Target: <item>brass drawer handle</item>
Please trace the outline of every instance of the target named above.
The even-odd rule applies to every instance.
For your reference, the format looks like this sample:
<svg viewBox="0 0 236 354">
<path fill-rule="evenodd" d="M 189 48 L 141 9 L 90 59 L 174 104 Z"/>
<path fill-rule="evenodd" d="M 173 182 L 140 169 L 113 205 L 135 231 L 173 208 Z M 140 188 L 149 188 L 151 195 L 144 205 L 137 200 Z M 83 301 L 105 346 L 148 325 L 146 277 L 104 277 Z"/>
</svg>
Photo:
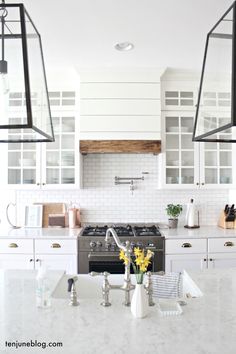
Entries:
<svg viewBox="0 0 236 354">
<path fill-rule="evenodd" d="M 189 243 L 183 243 L 181 247 L 186 248 L 190 248 L 193 246 Z"/>
<path fill-rule="evenodd" d="M 53 243 L 51 246 L 51 248 L 61 248 L 61 245 L 58 243 Z"/>
<path fill-rule="evenodd" d="M 15 243 L 11 243 L 7 246 L 10 248 L 18 248 L 19 246 Z"/>
<path fill-rule="evenodd" d="M 224 244 L 225 247 L 233 247 L 234 245 L 235 244 L 231 241 L 226 241 Z"/>
</svg>

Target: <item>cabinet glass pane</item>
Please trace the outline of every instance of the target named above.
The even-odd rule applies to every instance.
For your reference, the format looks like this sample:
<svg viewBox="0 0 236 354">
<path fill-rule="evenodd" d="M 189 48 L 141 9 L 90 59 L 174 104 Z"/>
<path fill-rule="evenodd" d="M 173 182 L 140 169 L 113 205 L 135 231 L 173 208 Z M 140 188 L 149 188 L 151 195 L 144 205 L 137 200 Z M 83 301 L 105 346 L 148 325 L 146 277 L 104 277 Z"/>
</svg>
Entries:
<svg viewBox="0 0 236 354">
<path fill-rule="evenodd" d="M 74 149 L 74 135 L 62 135 L 61 138 L 61 148 L 64 149 Z"/>
<path fill-rule="evenodd" d="M 220 154 L 220 166 L 232 166 L 232 155 L 231 151 L 221 151 Z"/>
<path fill-rule="evenodd" d="M 63 169 L 62 167 L 61 173 L 62 183 L 65 184 L 71 184 L 75 183 L 75 170 L 73 169 Z"/>
<path fill-rule="evenodd" d="M 172 135 L 166 135 L 166 149 L 179 149 L 179 135 L 175 134 L 170 134 Z"/>
<path fill-rule="evenodd" d="M 18 169 L 8 169 L 8 184 L 20 184 L 21 182 L 21 171 Z"/>
<path fill-rule="evenodd" d="M 166 184 L 179 184 L 179 169 L 173 168 L 167 168 L 166 171 Z"/>
<path fill-rule="evenodd" d="M 36 144 L 34 143 L 24 143 L 22 144 L 23 150 L 36 150 Z"/>
<path fill-rule="evenodd" d="M 29 166 L 36 166 L 36 153 L 34 152 L 23 152 L 23 158 L 21 159 L 21 163 L 24 167 Z"/>
<path fill-rule="evenodd" d="M 48 153 L 47 151 L 46 158 L 46 165 L 49 166 L 59 166 L 59 150 L 58 152 L 54 152 L 53 150 L 53 152 L 49 151 Z"/>
<path fill-rule="evenodd" d="M 181 149 L 192 149 L 193 151 L 194 147 L 194 143 L 192 141 L 192 135 L 188 135 L 190 134 L 186 135 L 182 134 L 181 137 Z"/>
<path fill-rule="evenodd" d="M 173 151 L 167 151 L 166 154 L 166 165 L 169 166 L 179 166 L 179 152 Z"/>
<path fill-rule="evenodd" d="M 46 143 L 46 146 L 47 150 L 59 150 L 60 146 L 60 139 L 59 135 L 55 135 L 55 142 Z"/>
<path fill-rule="evenodd" d="M 21 160 L 21 153 L 19 152 L 9 152 L 8 155 L 8 166 L 20 166 Z"/>
<path fill-rule="evenodd" d="M 53 123 L 54 133 L 56 133 L 60 132 L 60 118 L 58 117 L 53 117 L 52 120 Z"/>
<path fill-rule="evenodd" d="M 166 132 L 179 132 L 179 118 L 177 117 L 166 117 Z"/>
<path fill-rule="evenodd" d="M 9 143 L 8 146 L 8 150 L 21 150 L 21 144 L 19 143 Z"/>
<path fill-rule="evenodd" d="M 206 151 L 205 154 L 205 166 L 217 166 L 217 151 L 209 152 L 211 151 Z"/>
<path fill-rule="evenodd" d="M 23 184 L 35 184 L 36 182 L 36 170 L 34 169 L 23 169 Z"/>
<path fill-rule="evenodd" d="M 205 169 L 205 183 L 208 184 L 217 184 L 218 182 L 217 173 L 217 169 L 216 169 L 209 168 Z"/>
<path fill-rule="evenodd" d="M 205 150 L 217 150 L 217 143 L 211 142 L 210 143 L 206 142 L 205 144 L 204 142 L 204 146 Z"/>
<path fill-rule="evenodd" d="M 184 166 L 194 166 L 194 152 L 192 151 L 183 151 L 181 154 L 181 165 Z"/>
<path fill-rule="evenodd" d="M 75 121 L 74 117 L 62 117 L 62 132 L 75 132 Z"/>
<path fill-rule="evenodd" d="M 46 183 L 49 184 L 59 184 L 60 180 L 59 182 L 59 169 L 48 169 L 47 167 L 46 172 Z"/>
<path fill-rule="evenodd" d="M 194 169 L 192 168 L 182 168 L 181 171 L 181 183 L 184 184 L 193 184 L 194 182 Z"/>
<path fill-rule="evenodd" d="M 181 132 L 185 133 L 189 132 L 187 133 L 192 133 L 193 131 L 193 117 L 182 117 L 180 118 L 181 120 Z"/>
<path fill-rule="evenodd" d="M 74 166 L 74 152 L 69 152 L 70 151 L 66 152 L 62 152 L 61 155 L 61 165 L 64 166 Z"/>
<path fill-rule="evenodd" d="M 232 169 L 222 168 L 220 168 L 220 184 L 231 184 L 232 182 Z"/>
<path fill-rule="evenodd" d="M 232 150 L 232 144 L 228 143 L 219 143 L 219 146 L 220 150 Z M 229 136 L 226 137 L 229 138 Z M 225 139 L 225 136 L 224 137 Z"/>
</svg>

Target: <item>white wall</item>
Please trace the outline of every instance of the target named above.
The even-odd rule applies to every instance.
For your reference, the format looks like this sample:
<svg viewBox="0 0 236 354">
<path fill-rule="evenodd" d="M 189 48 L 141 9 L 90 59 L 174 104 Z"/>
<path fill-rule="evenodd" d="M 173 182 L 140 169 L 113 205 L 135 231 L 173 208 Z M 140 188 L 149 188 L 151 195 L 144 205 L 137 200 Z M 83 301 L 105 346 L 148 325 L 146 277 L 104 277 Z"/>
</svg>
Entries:
<svg viewBox="0 0 236 354">
<path fill-rule="evenodd" d="M 185 204 L 193 197 L 200 210 L 200 224 L 216 224 L 221 210 L 229 197 L 228 191 L 219 189 L 213 190 L 157 190 L 157 182 L 160 171 L 158 167 L 158 156 L 143 154 L 107 154 L 93 155 L 84 156 L 84 190 L 31 191 L 30 190 L 16 192 L 18 211 L 18 222 L 22 222 L 24 206 L 36 202 L 71 202 L 80 204 L 82 211 L 82 222 L 148 222 L 167 221 L 167 217 L 165 212 L 165 208 L 168 203 L 176 203 Z M 145 181 L 139 181 L 136 185 L 136 189 L 132 196 L 128 185 L 114 186 L 114 177 L 117 175 L 121 177 L 140 177 L 142 172 L 150 172 L 145 177 Z M 179 222 L 184 224 L 184 212 Z"/>
</svg>

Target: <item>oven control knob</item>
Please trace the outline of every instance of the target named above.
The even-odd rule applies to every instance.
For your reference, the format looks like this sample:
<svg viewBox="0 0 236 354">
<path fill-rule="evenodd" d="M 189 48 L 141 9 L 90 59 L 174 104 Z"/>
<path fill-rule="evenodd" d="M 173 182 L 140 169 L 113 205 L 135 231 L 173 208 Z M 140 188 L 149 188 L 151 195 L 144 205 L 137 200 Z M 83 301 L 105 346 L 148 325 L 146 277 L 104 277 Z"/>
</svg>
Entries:
<svg viewBox="0 0 236 354">
<path fill-rule="evenodd" d="M 143 243 L 141 242 L 137 242 L 136 246 L 140 248 L 143 247 Z"/>
<path fill-rule="evenodd" d="M 132 241 L 130 245 L 132 249 L 133 248 L 136 247 L 136 244 L 133 242 Z"/>
<path fill-rule="evenodd" d="M 97 241 L 96 244 L 97 247 L 102 247 L 102 242 L 101 241 Z"/>
<path fill-rule="evenodd" d="M 96 247 L 96 242 L 92 241 L 90 243 L 90 247 L 92 248 Z"/>
<path fill-rule="evenodd" d="M 110 243 L 105 243 L 105 247 L 108 251 L 110 249 L 111 245 Z"/>
</svg>

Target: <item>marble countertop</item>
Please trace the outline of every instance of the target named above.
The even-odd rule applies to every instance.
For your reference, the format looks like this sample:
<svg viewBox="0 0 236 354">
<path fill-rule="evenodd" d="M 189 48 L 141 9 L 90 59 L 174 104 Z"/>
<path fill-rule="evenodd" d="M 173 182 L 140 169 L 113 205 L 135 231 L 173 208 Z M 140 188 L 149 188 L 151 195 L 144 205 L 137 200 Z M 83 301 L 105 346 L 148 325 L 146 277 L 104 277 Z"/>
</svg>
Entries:
<svg viewBox="0 0 236 354">
<path fill-rule="evenodd" d="M 26 228 L 22 227 L 22 228 L 15 229 L 11 228 L 5 229 L 0 228 L 0 239 L 3 238 L 10 237 L 8 238 L 25 239 L 36 239 L 40 238 L 44 239 L 51 238 L 49 239 L 56 238 L 75 239 L 79 236 L 78 235 L 81 230 L 81 228 L 70 229 L 68 228 Z"/>
<path fill-rule="evenodd" d="M 66 228 L 24 228 L 12 229 L 8 228 L 4 229 L 0 228 L 0 239 L 8 237 L 15 238 L 29 239 L 36 238 L 44 238 L 42 239 L 51 238 L 61 238 L 76 239 L 81 231 L 81 228 L 72 229 Z M 236 229 L 223 229 L 217 226 L 202 226 L 198 229 L 187 229 L 183 227 L 179 227 L 176 229 L 160 228 L 161 232 L 165 237 L 166 239 L 187 238 L 216 238 L 223 237 L 227 238 L 232 237 L 236 237 Z"/>
<path fill-rule="evenodd" d="M 200 226 L 200 228 L 194 229 L 188 229 L 183 227 L 179 227 L 176 229 L 161 228 L 160 230 L 163 235 L 164 235 L 166 239 L 187 238 L 219 238 L 224 237 L 222 238 L 236 237 L 236 229 L 224 229 L 217 226 L 209 225 L 211 226 Z"/>
<path fill-rule="evenodd" d="M 121 354 L 125 353 L 146 354 L 154 353 L 163 354 L 220 354 L 224 353 L 231 354 L 236 353 L 236 304 L 235 300 L 236 278 L 236 269 L 232 270 L 206 270 L 200 273 L 190 273 L 193 279 L 205 295 L 201 298 L 187 299 L 187 305 L 183 307 L 183 314 L 179 316 L 167 317 L 162 317 L 158 314 L 157 306 L 151 307 L 147 318 L 138 320 L 132 317 L 130 309 L 122 305 L 122 293 L 118 298 L 118 291 L 111 291 L 112 306 L 107 308 L 100 306 L 100 300 L 89 298 L 79 299 L 80 303 L 78 307 L 68 307 L 68 300 L 62 299 L 53 299 L 51 309 L 38 309 L 35 305 L 35 271 L 0 271 L 0 349 L 5 353 L 16 353 L 16 349 L 5 348 L 5 341 L 23 341 L 62 342 L 64 347 L 55 349 L 37 350 L 33 348 L 27 348 L 22 351 L 18 348 L 17 353 L 63 353 L 76 354 L 80 353 L 87 354 Z M 60 272 L 55 272 L 54 286 L 60 276 Z M 113 279 L 115 275 L 110 277 L 111 284 Z"/>
</svg>

